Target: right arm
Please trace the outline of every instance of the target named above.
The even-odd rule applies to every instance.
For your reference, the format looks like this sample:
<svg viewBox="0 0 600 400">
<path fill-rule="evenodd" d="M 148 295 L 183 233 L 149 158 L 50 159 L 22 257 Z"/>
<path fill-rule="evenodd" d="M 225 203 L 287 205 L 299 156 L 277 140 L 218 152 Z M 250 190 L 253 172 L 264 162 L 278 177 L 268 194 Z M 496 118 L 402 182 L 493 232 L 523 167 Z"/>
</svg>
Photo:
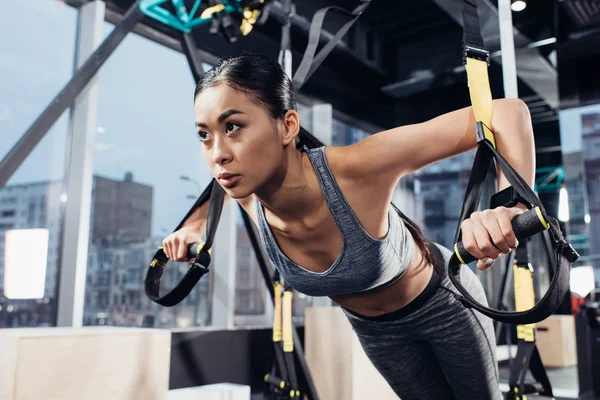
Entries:
<svg viewBox="0 0 600 400">
<path fill-rule="evenodd" d="M 179 230 L 172 233 L 162 240 L 163 250 L 168 258 L 173 261 L 188 261 L 187 256 L 187 249 L 190 244 L 204 241 L 202 237 L 206 229 L 206 224 L 208 215 L 210 199 L 194 211 L 187 219 Z M 246 198 L 237 200 L 244 208 L 251 201 L 253 196 L 249 196 Z M 226 194 L 224 197 L 224 204 L 231 198 Z"/>
<path fill-rule="evenodd" d="M 187 219 L 179 230 L 172 233 L 162 240 L 163 250 L 168 258 L 173 261 L 187 261 L 187 248 L 191 243 L 202 242 L 202 235 L 205 230 L 210 200 L 208 200 L 194 211 Z M 224 198 L 227 200 L 228 196 Z"/>
</svg>

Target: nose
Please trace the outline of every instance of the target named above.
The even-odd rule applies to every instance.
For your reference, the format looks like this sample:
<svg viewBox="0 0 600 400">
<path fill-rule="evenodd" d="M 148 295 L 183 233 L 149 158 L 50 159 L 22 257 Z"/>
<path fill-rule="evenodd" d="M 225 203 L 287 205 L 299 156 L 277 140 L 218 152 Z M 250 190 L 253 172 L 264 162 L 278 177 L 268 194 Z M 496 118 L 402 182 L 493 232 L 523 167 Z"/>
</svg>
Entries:
<svg viewBox="0 0 600 400">
<path fill-rule="evenodd" d="M 214 142 L 212 150 L 212 159 L 213 163 L 221 165 L 230 162 L 232 158 L 232 153 L 225 140 L 216 135 Z"/>
</svg>

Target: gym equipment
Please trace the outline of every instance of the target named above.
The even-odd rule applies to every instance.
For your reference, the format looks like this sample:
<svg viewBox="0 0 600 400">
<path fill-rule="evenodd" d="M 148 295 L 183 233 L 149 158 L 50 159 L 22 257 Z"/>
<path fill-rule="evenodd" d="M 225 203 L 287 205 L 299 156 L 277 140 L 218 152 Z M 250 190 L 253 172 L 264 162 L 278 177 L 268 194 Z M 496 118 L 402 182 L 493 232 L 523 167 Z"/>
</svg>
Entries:
<svg viewBox="0 0 600 400">
<path fill-rule="evenodd" d="M 264 394 L 266 399 L 273 400 L 278 400 L 291 399 L 300 397 L 301 393 L 299 389 L 295 368 L 293 356 L 292 316 L 292 301 L 293 293 L 291 287 L 282 285 L 277 270 L 273 279 L 275 295 L 274 302 L 273 340 L 274 350 L 274 357 L 271 362 L 270 371 L 265 376 L 265 389 Z"/>
<path fill-rule="evenodd" d="M 470 178 L 467 185 L 464 202 L 456 231 L 454 253 L 449 262 L 449 277 L 462 295 L 458 297 L 465 307 L 474 308 L 490 318 L 507 323 L 525 325 L 541 321 L 551 315 L 559 306 L 569 289 L 569 272 L 572 264 L 580 257 L 563 236 L 557 221 L 548 215 L 536 194 L 503 157 L 497 152 L 492 123 L 493 112 L 491 91 L 489 82 L 488 71 L 490 56 L 484 45 L 477 8 L 477 0 L 463 0 L 462 4 L 464 31 L 463 61 L 466 68 L 471 99 L 476 121 L 476 130 L 478 146 Z M 538 304 L 524 311 L 509 312 L 496 310 L 482 305 L 473 298 L 462 285 L 460 281 L 460 266 L 475 260 L 464 248 L 461 241 L 461 223 L 477 210 L 481 196 L 484 182 L 492 159 L 496 161 L 512 187 L 524 200 L 530 210 L 512 219 L 512 227 L 520 241 L 535 234 L 543 232 L 549 245 L 550 258 L 554 275 L 548 291 Z M 520 279 L 521 274 L 517 274 L 515 280 Z"/>
<path fill-rule="evenodd" d="M 536 345 L 536 328 L 535 324 L 517 325 L 518 344 L 516 357 L 511 366 L 509 380 L 509 390 L 506 396 L 506 400 L 523 400 L 534 395 L 538 398 L 553 398 L 552 388 Z M 513 265 L 516 311 L 523 311 L 533 307 L 535 303 L 533 284 L 533 268 L 529 260 L 530 239 L 525 239 L 516 250 L 516 257 Z M 526 374 L 529 369 L 536 383 L 525 383 Z"/>
<path fill-rule="evenodd" d="M 271 0 L 222 0 L 218 2 L 209 0 L 207 5 L 202 6 L 202 0 L 195 0 L 194 4 L 189 12 L 183 0 L 141 0 L 140 9 L 146 15 L 166 25 L 186 33 L 190 33 L 192 29 L 206 23 L 211 22 L 210 34 L 221 34 L 231 42 L 237 41 L 239 37 L 248 35 L 256 24 L 262 25 L 268 17 L 268 7 Z"/>
</svg>

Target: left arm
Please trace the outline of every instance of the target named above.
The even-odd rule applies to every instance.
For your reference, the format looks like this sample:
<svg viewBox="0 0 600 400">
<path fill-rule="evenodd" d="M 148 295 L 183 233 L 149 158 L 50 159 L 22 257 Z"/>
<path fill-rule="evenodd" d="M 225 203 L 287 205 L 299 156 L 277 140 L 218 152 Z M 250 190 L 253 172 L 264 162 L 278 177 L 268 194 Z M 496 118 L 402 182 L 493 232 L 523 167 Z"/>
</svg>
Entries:
<svg viewBox="0 0 600 400">
<path fill-rule="evenodd" d="M 387 182 L 393 189 L 401 177 L 421 169 L 438 161 L 470 151 L 477 147 L 475 128 L 475 118 L 471 107 L 461 109 L 445 114 L 423 123 L 399 127 L 372 135 L 359 142 L 346 147 L 344 155 L 348 172 L 367 179 L 376 179 L 382 183 Z M 498 150 L 531 187 L 534 183 L 535 173 L 535 148 L 532 128 L 528 107 L 519 99 L 500 99 L 493 102 L 494 111 L 493 124 Z M 506 188 L 510 184 L 500 172 L 498 182 L 499 190 Z"/>
<path fill-rule="evenodd" d="M 366 183 L 377 192 L 391 193 L 401 177 L 441 160 L 473 150 L 477 147 L 477 140 L 474 126 L 476 121 L 471 107 L 448 113 L 424 123 L 396 128 L 376 134 L 344 149 L 345 172 Z M 529 111 L 526 105 L 518 99 L 502 99 L 493 101 L 494 115 L 492 123 L 498 152 L 506 159 L 532 188 L 535 178 L 535 148 L 533 131 Z M 519 205 L 513 209 L 501 208 L 474 213 L 461 224 L 463 244 L 466 250 L 479 260 L 477 268 L 488 269 L 498 257 L 517 247 L 518 243 L 511 226 L 511 219 L 527 207 Z M 498 169 L 498 191 L 511 186 L 502 172 Z"/>
</svg>

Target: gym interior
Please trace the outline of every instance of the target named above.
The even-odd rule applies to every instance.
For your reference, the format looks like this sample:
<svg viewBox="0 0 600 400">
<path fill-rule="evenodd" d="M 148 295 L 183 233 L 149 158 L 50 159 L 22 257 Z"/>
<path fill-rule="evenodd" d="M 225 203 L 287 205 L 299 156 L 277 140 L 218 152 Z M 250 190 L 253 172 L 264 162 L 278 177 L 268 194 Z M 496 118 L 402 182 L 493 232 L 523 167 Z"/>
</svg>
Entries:
<svg viewBox="0 0 600 400">
<path fill-rule="evenodd" d="M 194 128 L 193 91 L 199 79 L 223 58 L 249 53 L 275 58 L 294 81 L 301 124 L 328 146 L 347 146 L 394 127 L 416 124 L 476 103 L 466 60 L 474 58 L 485 65 L 492 98 L 520 98 L 529 110 L 535 138 L 535 198 L 555 220 L 575 256 L 559 251 L 546 230 L 521 241 L 521 253 L 504 255 L 486 272 L 468 263 L 482 284 L 490 308 L 513 316 L 494 321 L 500 390 L 506 398 L 600 399 L 600 227 L 600 96 L 600 3 L 596 0 L 23 0 L 2 2 L 0 18 L 0 272 L 0 400 L 109 400 L 399 399 L 367 357 L 340 306 L 328 297 L 305 296 L 279 278 L 261 243 L 256 226 L 235 202 L 224 203 L 209 260 L 197 258 L 191 262 L 165 262 L 162 240 L 175 231 L 189 211 L 207 201 L 213 176 L 205 161 Z M 428 239 L 453 250 L 470 179 L 478 168 L 473 151 L 435 163 L 402 178 L 393 193 L 393 203 L 420 226 Z M 482 178 L 478 208 L 489 208 L 498 164 L 492 163 Z M 538 302 L 547 314 L 518 320 L 514 312 L 529 313 Z M 556 251 L 569 259 L 568 265 L 556 261 Z"/>
</svg>

